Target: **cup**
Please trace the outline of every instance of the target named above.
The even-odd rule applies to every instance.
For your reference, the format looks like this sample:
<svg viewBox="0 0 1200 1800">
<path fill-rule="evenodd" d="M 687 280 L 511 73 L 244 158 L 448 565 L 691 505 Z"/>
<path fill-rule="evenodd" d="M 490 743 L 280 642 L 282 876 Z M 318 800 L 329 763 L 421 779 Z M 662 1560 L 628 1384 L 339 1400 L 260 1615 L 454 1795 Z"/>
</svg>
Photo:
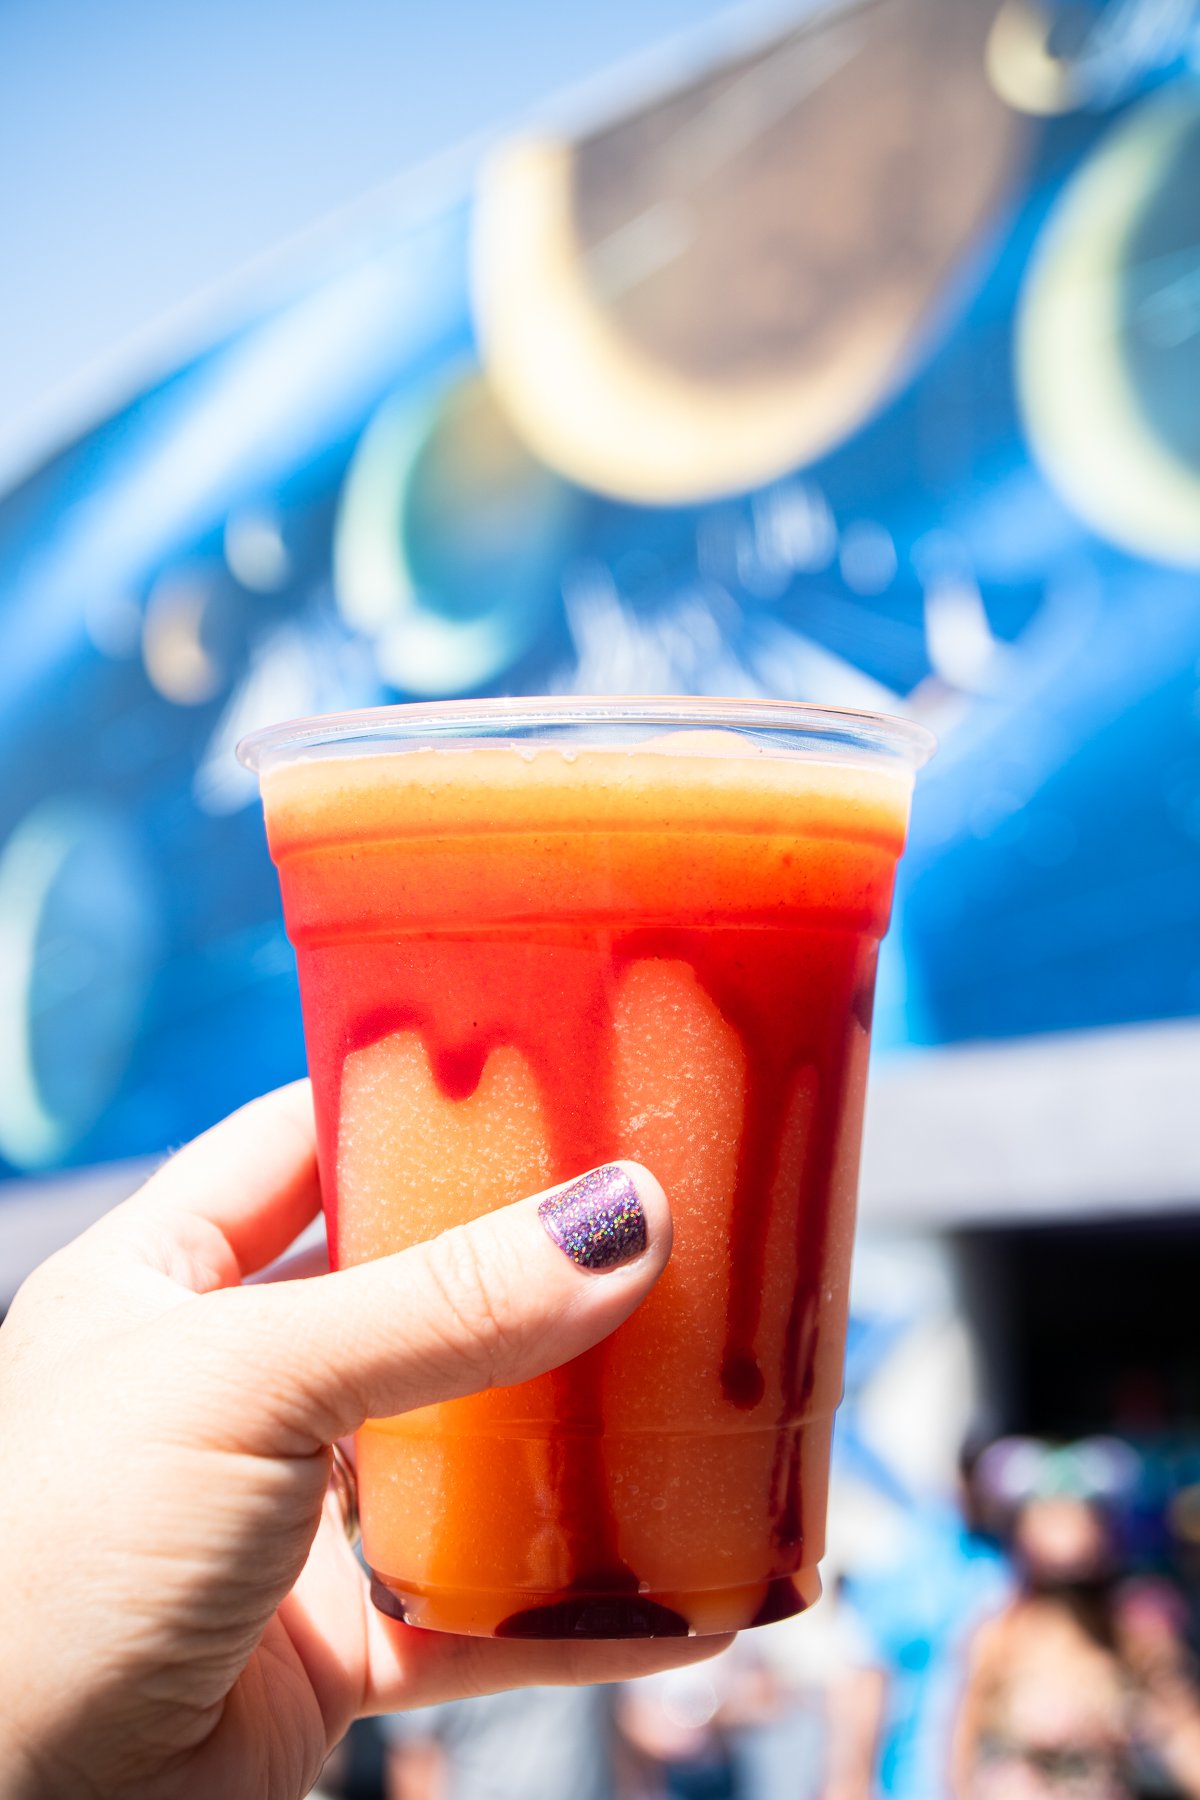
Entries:
<svg viewBox="0 0 1200 1800">
<path fill-rule="evenodd" d="M 356 1444 L 364 1550 L 378 1607 L 417 1626 L 497 1637 L 627 1637 L 721 1632 L 789 1617 L 818 1597 L 833 1414 L 841 1392 L 849 1268 L 875 971 L 916 770 L 933 748 L 928 732 L 903 721 L 760 701 L 518 699 L 403 706 L 302 721 L 253 734 L 238 752 L 260 777 L 268 838 L 298 965 L 331 1256 L 337 1266 L 387 1254 L 618 1157 L 646 1163 L 666 1188 L 676 1225 L 672 1262 L 644 1305 L 602 1345 L 539 1380 L 364 1425 Z"/>
</svg>

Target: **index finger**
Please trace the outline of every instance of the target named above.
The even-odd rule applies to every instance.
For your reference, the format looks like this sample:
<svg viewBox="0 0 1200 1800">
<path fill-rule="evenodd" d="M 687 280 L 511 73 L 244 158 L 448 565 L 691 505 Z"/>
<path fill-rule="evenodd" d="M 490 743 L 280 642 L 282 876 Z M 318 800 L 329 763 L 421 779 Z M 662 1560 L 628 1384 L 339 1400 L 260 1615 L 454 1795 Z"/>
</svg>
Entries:
<svg viewBox="0 0 1200 1800">
<path fill-rule="evenodd" d="M 160 1221 L 180 1216 L 203 1220 L 223 1235 L 243 1276 L 260 1269 L 283 1253 L 317 1213 L 320 1203 L 315 1130 L 310 1083 L 303 1079 L 254 1100 L 191 1142 L 159 1169 L 125 1208 Z"/>
<path fill-rule="evenodd" d="M 408 1626 L 383 1616 L 363 1594 L 367 1648 L 367 1679 L 361 1707 L 362 1717 L 526 1686 L 574 1686 L 627 1681 L 709 1660 L 731 1647 L 734 1635 L 630 1639 L 577 1639 L 513 1640 L 453 1635 Z"/>
</svg>

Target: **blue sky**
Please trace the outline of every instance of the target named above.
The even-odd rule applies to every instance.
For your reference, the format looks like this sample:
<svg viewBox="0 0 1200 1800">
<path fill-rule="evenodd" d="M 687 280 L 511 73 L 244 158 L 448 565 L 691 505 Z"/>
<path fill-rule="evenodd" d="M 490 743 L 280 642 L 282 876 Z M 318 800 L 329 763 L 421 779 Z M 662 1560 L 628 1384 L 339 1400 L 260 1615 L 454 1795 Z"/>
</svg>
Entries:
<svg viewBox="0 0 1200 1800">
<path fill-rule="evenodd" d="M 143 329 L 290 236 L 413 165 L 517 118 L 544 99 L 727 9 L 716 0 L 579 0 L 444 0 L 440 6 L 393 0 L 0 0 L 0 246 L 0 437 L 12 438 L 60 392 Z"/>
</svg>

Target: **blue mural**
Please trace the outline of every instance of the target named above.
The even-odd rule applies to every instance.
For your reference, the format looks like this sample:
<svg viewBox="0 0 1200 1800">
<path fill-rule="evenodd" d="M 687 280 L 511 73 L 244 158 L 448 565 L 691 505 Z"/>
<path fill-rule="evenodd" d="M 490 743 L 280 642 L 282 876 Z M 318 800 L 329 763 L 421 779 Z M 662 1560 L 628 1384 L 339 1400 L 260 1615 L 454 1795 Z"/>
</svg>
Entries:
<svg viewBox="0 0 1200 1800">
<path fill-rule="evenodd" d="M 160 1149 L 303 1066 L 298 1004 L 252 782 L 232 756 L 245 730 L 305 712 L 415 698 L 542 691 L 761 694 L 906 712 L 934 725 L 943 748 L 922 782 L 881 996 L 880 1045 L 947 1042 L 1195 1013 L 1200 1007 L 1200 25 L 1192 0 L 1056 7 L 1038 0 L 885 0 L 808 11 L 731 51 L 728 40 L 567 134 L 542 132 L 496 148 L 470 190 L 403 217 L 377 215 L 262 294 L 109 417 L 93 422 L 0 498 L 0 1172 L 41 1169 Z"/>
</svg>

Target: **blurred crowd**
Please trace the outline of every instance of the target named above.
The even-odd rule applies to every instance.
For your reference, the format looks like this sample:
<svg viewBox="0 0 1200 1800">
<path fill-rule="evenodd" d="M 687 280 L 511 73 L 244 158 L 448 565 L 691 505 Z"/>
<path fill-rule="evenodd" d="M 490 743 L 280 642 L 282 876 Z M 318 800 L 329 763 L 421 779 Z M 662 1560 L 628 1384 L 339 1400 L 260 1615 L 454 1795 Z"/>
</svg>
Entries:
<svg viewBox="0 0 1200 1800">
<path fill-rule="evenodd" d="M 1064 1444 L 1014 1437 L 964 1451 L 956 1504 L 914 1506 L 879 1558 L 863 1557 L 839 1576 L 813 1614 L 748 1633 L 714 1662 L 616 1689 L 530 1691 L 459 1703 L 380 1722 L 371 1731 L 373 1753 L 326 1772 L 324 1792 L 390 1800 L 874 1800 L 1200 1800 L 1200 1441 L 1159 1432 L 1140 1441 L 1100 1437 Z"/>
</svg>

